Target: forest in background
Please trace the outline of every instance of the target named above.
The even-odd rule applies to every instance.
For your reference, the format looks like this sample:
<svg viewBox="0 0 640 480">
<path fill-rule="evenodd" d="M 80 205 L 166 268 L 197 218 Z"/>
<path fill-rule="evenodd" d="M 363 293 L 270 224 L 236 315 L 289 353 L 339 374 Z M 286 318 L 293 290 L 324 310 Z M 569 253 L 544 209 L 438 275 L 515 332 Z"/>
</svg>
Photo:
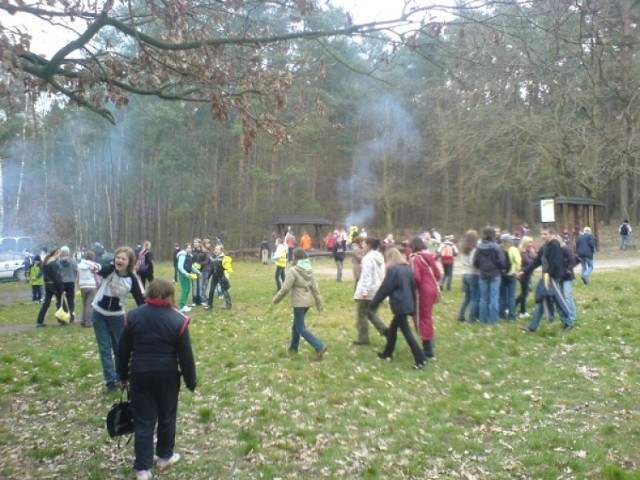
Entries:
<svg viewBox="0 0 640 480">
<path fill-rule="evenodd" d="M 639 105 L 638 18 L 640 7 L 634 0 L 516 0 L 459 5 L 450 20 L 429 21 L 397 42 L 393 35 L 344 35 L 286 40 L 286 48 L 262 48 L 260 68 L 286 70 L 291 75 L 278 112 L 257 96 L 250 100 L 253 111 L 278 120 L 247 129 L 247 115 L 231 110 L 221 119 L 210 103 L 163 99 L 149 95 L 133 96 L 113 111 L 115 126 L 90 110 L 51 96 L 44 102 L 12 85 L 11 95 L 3 93 L 0 118 L 1 234 L 25 233 L 40 243 L 92 244 L 98 240 L 109 248 L 150 239 L 159 257 L 170 255 L 174 242 L 186 242 L 195 236 L 221 238 L 228 249 L 255 247 L 272 229 L 268 219 L 281 214 L 317 214 L 341 224 L 358 223 L 376 235 L 415 233 L 429 227 L 456 234 L 491 223 L 510 230 L 522 221 L 537 222 L 540 194 L 588 197 L 604 202 L 603 221 L 617 223 L 624 217 L 638 223 L 639 142 L 637 135 Z M 345 21 L 343 11 L 317 9 L 308 20 L 328 29 L 340 29 Z M 289 32 L 294 23 L 262 11 L 257 20 L 272 31 Z M 100 39 L 126 51 L 133 46 L 113 35 Z"/>
</svg>

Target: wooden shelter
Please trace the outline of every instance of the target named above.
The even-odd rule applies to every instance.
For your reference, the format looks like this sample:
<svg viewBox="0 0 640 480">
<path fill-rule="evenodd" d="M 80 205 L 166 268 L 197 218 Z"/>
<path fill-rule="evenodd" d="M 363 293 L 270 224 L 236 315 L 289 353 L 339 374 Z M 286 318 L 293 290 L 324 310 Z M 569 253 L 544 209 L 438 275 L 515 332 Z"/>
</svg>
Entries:
<svg viewBox="0 0 640 480">
<path fill-rule="evenodd" d="M 591 198 L 561 196 L 554 194 L 539 196 L 540 204 L 541 221 L 543 225 L 554 227 L 557 233 L 562 235 L 566 229 L 570 233 L 573 244 L 584 227 L 588 226 L 592 229 L 592 233 L 597 239 L 599 235 L 599 227 L 601 216 L 600 207 L 605 207 L 604 203 Z"/>
<path fill-rule="evenodd" d="M 336 223 L 320 216 L 306 215 L 280 215 L 273 218 L 269 223 L 275 230 L 279 237 L 283 238 L 287 231 L 288 226 L 291 226 L 298 242 L 303 230 L 307 230 L 312 239 L 314 248 L 323 248 L 323 241 L 321 229 L 326 229 L 331 230 Z"/>
</svg>

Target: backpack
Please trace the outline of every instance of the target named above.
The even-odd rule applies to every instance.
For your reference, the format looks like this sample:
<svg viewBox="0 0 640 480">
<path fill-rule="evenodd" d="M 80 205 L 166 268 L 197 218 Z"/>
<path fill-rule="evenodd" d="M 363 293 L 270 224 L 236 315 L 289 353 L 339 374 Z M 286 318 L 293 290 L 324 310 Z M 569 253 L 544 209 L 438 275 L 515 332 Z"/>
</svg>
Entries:
<svg viewBox="0 0 640 480">
<path fill-rule="evenodd" d="M 451 245 L 445 244 L 444 245 L 441 254 L 442 257 L 445 258 L 452 258 L 453 256 L 453 249 Z"/>
<path fill-rule="evenodd" d="M 144 273 L 148 271 L 149 267 L 146 256 L 146 252 L 142 252 L 138 257 L 135 266 L 135 271 L 139 273 Z"/>
<path fill-rule="evenodd" d="M 502 258 L 505 268 L 500 270 L 502 275 L 509 275 L 511 270 L 512 265 L 509 253 L 507 251 L 501 250 L 502 254 Z"/>
<path fill-rule="evenodd" d="M 620 234 L 625 236 L 629 234 L 629 227 L 627 223 L 623 223 L 620 228 Z"/>
</svg>

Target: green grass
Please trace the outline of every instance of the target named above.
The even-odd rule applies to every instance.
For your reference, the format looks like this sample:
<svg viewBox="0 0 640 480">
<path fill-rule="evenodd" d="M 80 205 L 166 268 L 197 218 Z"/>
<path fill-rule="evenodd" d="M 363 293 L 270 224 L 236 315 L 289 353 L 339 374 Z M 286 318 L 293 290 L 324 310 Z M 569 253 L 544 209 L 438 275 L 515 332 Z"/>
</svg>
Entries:
<svg viewBox="0 0 640 480">
<path fill-rule="evenodd" d="M 356 332 L 352 282 L 335 283 L 330 260 L 314 260 L 317 269 L 326 306 L 325 313 L 309 312 L 307 325 L 330 347 L 321 363 L 305 342 L 296 356 L 287 353 L 291 321 L 288 299 L 274 308 L 268 308 L 275 288 L 272 267 L 249 262 L 236 262 L 231 291 L 234 309 L 227 311 L 216 301 L 213 311 L 193 310 L 191 332 L 198 371 L 198 387 L 194 395 L 183 389 L 179 409 L 177 448 L 185 460 L 159 479 L 354 479 L 457 479 L 640 479 L 640 442 L 639 313 L 635 302 L 640 280 L 636 269 L 594 273 L 590 287 L 578 282 L 573 286 L 579 313 L 575 330 L 562 333 L 559 322 L 543 323 L 534 336 L 521 333 L 522 321 L 491 327 L 457 322 L 456 315 L 461 298 L 459 279 L 436 307 L 436 359 L 423 371 L 413 371 L 411 353 L 400 338 L 393 363 L 379 361 L 374 354 L 383 347 L 383 338 L 373 335 L 371 347 L 352 347 Z M 104 394 L 100 364 L 92 330 L 72 326 L 0 333 L 0 479 L 76 478 L 107 479 L 132 478 L 133 444 L 120 448 L 107 436 L 103 416 L 118 396 Z M 28 285 L 2 282 L 0 312 L 0 327 L 35 323 L 38 306 L 30 304 Z M 161 264 L 159 272 L 169 278 L 169 264 Z M 382 317 L 390 321 L 390 312 L 382 306 Z"/>
</svg>

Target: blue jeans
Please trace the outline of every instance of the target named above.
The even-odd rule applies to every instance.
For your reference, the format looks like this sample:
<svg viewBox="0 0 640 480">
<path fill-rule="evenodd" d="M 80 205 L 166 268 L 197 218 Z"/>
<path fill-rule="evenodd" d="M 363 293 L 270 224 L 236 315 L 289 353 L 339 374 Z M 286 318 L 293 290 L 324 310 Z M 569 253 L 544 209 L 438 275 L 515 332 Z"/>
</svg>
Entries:
<svg viewBox="0 0 640 480">
<path fill-rule="evenodd" d="M 630 235 L 621 235 L 620 242 L 620 250 L 625 250 L 629 241 L 630 237 Z"/>
<path fill-rule="evenodd" d="M 489 279 L 479 278 L 479 291 L 480 295 L 479 308 L 479 318 L 481 323 L 487 323 L 489 322 L 494 325 L 498 323 L 499 299 L 499 292 L 501 280 L 500 276 Z"/>
<path fill-rule="evenodd" d="M 582 277 L 587 279 L 587 282 L 593 270 L 593 258 L 591 258 L 581 257 Z"/>
<path fill-rule="evenodd" d="M 293 309 L 293 323 L 291 333 L 291 341 L 289 350 L 293 351 L 297 351 L 299 346 L 300 337 L 304 338 L 314 349 L 316 352 L 320 352 L 324 348 L 324 344 L 305 326 L 305 317 L 306 313 L 309 309 L 309 307 L 298 307 Z"/>
<path fill-rule="evenodd" d="M 447 291 L 451 291 L 451 287 L 453 275 L 453 264 L 442 264 L 443 270 L 443 274 L 439 284 L 441 289 L 446 286 Z"/>
<path fill-rule="evenodd" d="M 106 316 L 94 310 L 92 314 L 92 322 L 99 350 L 100 358 L 102 365 L 104 379 L 106 384 L 118 383 L 119 379 L 117 374 L 118 360 L 118 351 L 119 341 L 124 328 L 124 315 L 112 316 Z"/>
<path fill-rule="evenodd" d="M 500 293 L 500 318 L 512 320 L 515 320 L 516 300 L 515 296 L 516 290 L 516 285 L 517 281 L 514 275 L 501 276 Z"/>
<path fill-rule="evenodd" d="M 569 312 L 569 318 L 562 319 L 564 325 L 570 326 L 574 323 L 576 316 L 576 309 L 575 304 L 572 293 L 573 280 L 566 280 L 561 283 L 562 293 L 568 306 Z"/>
<path fill-rule="evenodd" d="M 218 285 L 223 286 L 220 282 L 221 278 L 216 276 L 212 276 L 211 279 L 207 305 L 212 308 Z M 226 306 L 229 307 L 232 305 L 230 296 L 227 289 L 222 288 L 222 294 L 224 298 Z"/>
<path fill-rule="evenodd" d="M 464 274 L 462 278 L 462 289 L 464 294 L 464 298 L 458 315 L 458 320 L 465 321 L 465 312 L 468 305 L 469 307 L 469 321 L 474 322 L 478 319 L 479 287 L 479 276 L 475 274 Z"/>
<path fill-rule="evenodd" d="M 201 273 L 201 284 L 202 286 L 201 291 L 201 295 L 202 303 L 206 303 L 207 299 L 207 289 L 209 281 L 211 275 L 211 271 L 209 270 L 202 270 Z"/>
</svg>

